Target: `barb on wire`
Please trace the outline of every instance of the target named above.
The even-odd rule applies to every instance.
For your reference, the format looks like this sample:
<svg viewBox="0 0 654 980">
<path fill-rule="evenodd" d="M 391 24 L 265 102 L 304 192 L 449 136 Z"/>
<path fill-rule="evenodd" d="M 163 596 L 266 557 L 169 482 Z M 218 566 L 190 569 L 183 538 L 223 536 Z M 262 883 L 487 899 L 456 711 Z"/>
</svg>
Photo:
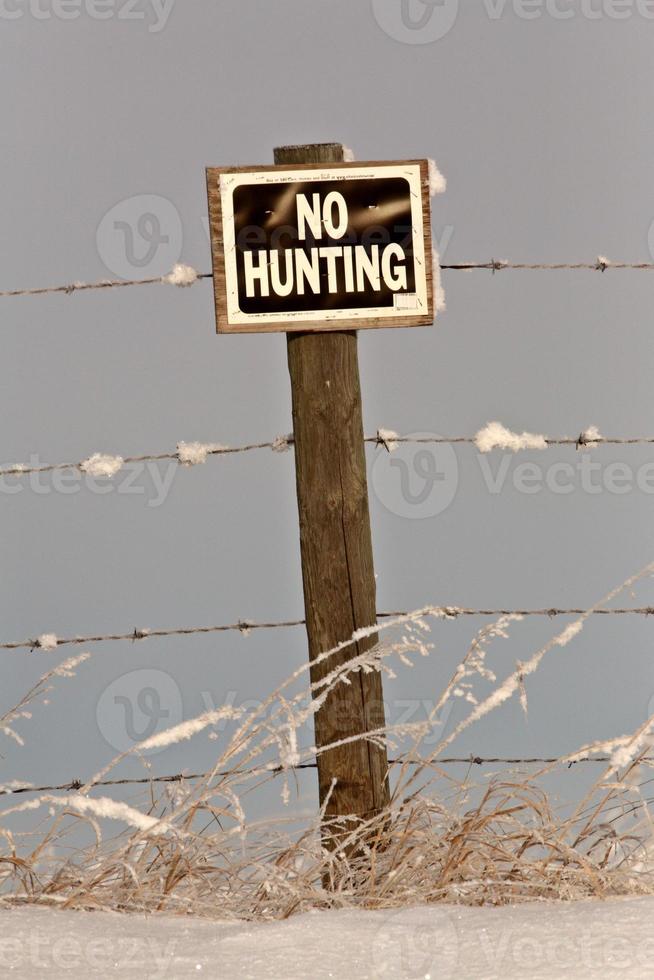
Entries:
<svg viewBox="0 0 654 980">
<path fill-rule="evenodd" d="M 79 791 L 85 785 L 91 788 L 104 787 L 137 786 L 155 784 L 170 784 L 194 781 L 211 777 L 222 778 L 234 775 L 268 775 L 275 776 L 287 771 L 313 770 L 317 769 L 317 762 L 307 762 L 289 766 L 259 767 L 255 769 L 238 769 L 214 773 L 210 772 L 198 773 L 180 773 L 169 775 L 96 781 L 90 783 L 77 779 L 62 784 L 35 787 L 28 784 L 0 788 L 0 797 L 5 796 L 48 793 L 57 791 L 72 792 Z M 482 757 L 472 754 L 468 756 L 442 758 L 433 760 L 430 765 L 436 768 L 442 765 L 464 765 L 473 766 L 496 765 L 564 765 L 568 768 L 585 764 L 607 764 L 612 761 L 610 756 L 589 756 L 571 760 L 567 756 L 556 757 Z M 425 765 L 424 760 L 390 759 L 388 765 Z M 642 763 L 654 763 L 654 757 L 643 757 Z"/>
<path fill-rule="evenodd" d="M 75 292 L 148 285 L 172 284 L 182 286 L 192 285 L 196 281 L 213 278 L 213 273 L 198 273 L 187 266 L 177 266 L 167 276 L 127 280 L 103 280 L 89 283 L 77 282 L 57 286 L 0 290 L 0 298 L 31 296 L 59 293 L 69 295 Z M 449 271 L 488 270 L 494 273 L 506 270 L 546 271 L 581 270 L 598 271 L 603 273 L 609 270 L 654 270 L 654 262 L 636 262 L 612 261 L 603 256 L 598 256 L 593 263 L 525 263 L 491 259 L 486 262 L 465 262 L 441 264 L 441 270 Z M 187 277 L 179 270 L 188 270 Z"/>
<path fill-rule="evenodd" d="M 113 477 L 126 465 L 149 462 L 173 461 L 186 468 L 204 462 L 209 457 L 227 456 L 268 449 L 278 453 L 288 450 L 294 443 L 293 433 L 277 436 L 272 440 L 235 446 L 228 446 L 215 443 L 179 443 L 175 451 L 128 456 L 112 456 L 96 453 L 81 461 L 38 465 L 17 463 L 0 469 L 0 478 L 11 476 L 16 477 L 70 470 L 101 477 Z M 389 430 L 380 428 L 376 434 L 363 437 L 366 444 L 382 447 L 391 452 L 400 444 L 465 444 L 479 446 L 479 434 L 472 436 L 403 436 Z M 547 447 L 570 446 L 579 449 L 586 447 L 602 445 L 639 445 L 654 444 L 654 436 L 628 437 L 608 437 L 601 435 L 589 435 L 590 429 L 575 437 L 566 436 L 551 438 L 543 436 L 542 441 Z"/>
<path fill-rule="evenodd" d="M 202 635 L 227 632 L 239 632 L 245 636 L 254 631 L 294 628 L 304 626 L 307 620 L 298 618 L 290 620 L 265 622 L 256 622 L 241 620 L 236 623 L 195 627 L 180 627 L 164 629 L 136 628 L 126 632 L 59 638 L 53 633 L 45 633 L 32 639 L 0 643 L 0 650 L 8 651 L 21 649 L 50 651 L 62 646 L 75 645 L 89 645 L 98 643 L 128 641 L 135 642 L 149 639 L 179 636 Z M 437 617 L 446 620 L 454 620 L 464 617 L 496 617 L 512 615 L 524 617 L 540 617 L 581 616 L 589 613 L 596 616 L 615 616 L 638 615 L 648 617 L 654 615 L 654 606 L 614 608 L 601 608 L 589 610 L 582 608 L 534 608 L 530 609 L 482 608 L 471 608 L 452 606 L 439 606 L 416 610 L 416 615 Z M 415 611 L 378 611 L 378 620 L 410 616 Z"/>
</svg>

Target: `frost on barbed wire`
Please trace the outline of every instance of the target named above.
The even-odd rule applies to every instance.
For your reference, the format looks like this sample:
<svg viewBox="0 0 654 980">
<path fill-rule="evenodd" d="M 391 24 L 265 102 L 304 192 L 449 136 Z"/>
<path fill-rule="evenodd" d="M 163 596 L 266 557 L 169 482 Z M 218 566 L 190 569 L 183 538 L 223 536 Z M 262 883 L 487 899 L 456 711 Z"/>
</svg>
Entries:
<svg viewBox="0 0 654 980">
<path fill-rule="evenodd" d="M 210 454 L 218 453 L 226 451 L 228 447 L 219 443 L 184 442 L 182 441 L 177 444 L 177 455 L 180 463 L 185 466 L 191 466 L 204 464 Z"/>
<path fill-rule="evenodd" d="M 399 444 L 399 433 L 389 429 L 379 428 L 377 432 L 377 445 L 383 445 L 388 452 L 391 453 L 397 449 Z"/>
<path fill-rule="evenodd" d="M 40 649 L 48 651 L 56 649 L 58 645 L 58 637 L 53 633 L 46 633 L 39 636 L 36 642 L 36 646 Z"/>
<path fill-rule="evenodd" d="M 273 452 L 282 453 L 289 451 L 291 445 L 294 441 L 294 434 L 292 433 L 285 435 L 279 435 L 272 440 L 271 448 Z"/>
<path fill-rule="evenodd" d="M 124 459 L 120 456 L 113 456 L 99 453 L 95 453 L 80 464 L 80 470 L 89 475 L 95 477 L 106 477 L 110 478 L 117 474 L 124 465 Z"/>
<path fill-rule="evenodd" d="M 11 795 L 16 790 L 23 790 L 27 788 L 33 788 L 33 784 L 24 782 L 20 780 L 12 780 L 6 783 L 0 784 L 0 796 L 7 795 Z"/>
<path fill-rule="evenodd" d="M 604 438 L 596 425 L 592 425 L 582 432 L 579 441 L 580 448 L 596 448 Z"/>
<path fill-rule="evenodd" d="M 193 267 L 182 264 L 176 264 L 173 268 L 170 273 L 162 277 L 162 282 L 168 284 L 184 288 L 191 286 L 199 279 L 199 273 Z"/>
<path fill-rule="evenodd" d="M 487 453 L 496 448 L 517 452 L 524 450 L 547 450 L 547 438 L 543 435 L 524 432 L 520 434 L 511 431 L 499 422 L 495 421 L 489 423 L 475 435 L 475 445 L 480 452 Z"/>
</svg>

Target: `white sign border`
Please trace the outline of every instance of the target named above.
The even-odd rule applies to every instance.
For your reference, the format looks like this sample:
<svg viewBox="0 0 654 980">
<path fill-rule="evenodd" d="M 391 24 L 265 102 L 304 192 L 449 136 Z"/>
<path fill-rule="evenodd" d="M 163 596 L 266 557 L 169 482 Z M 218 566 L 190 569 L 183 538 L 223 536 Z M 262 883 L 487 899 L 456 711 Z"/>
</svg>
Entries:
<svg viewBox="0 0 654 980">
<path fill-rule="evenodd" d="M 402 315 L 409 321 L 414 317 L 423 317 L 428 311 L 427 279 L 422 202 L 422 181 L 420 164 L 413 164 L 340 167 L 320 166 L 301 169 L 278 169 L 267 171 L 243 171 L 221 174 L 219 179 L 223 222 L 223 242 L 228 325 L 237 326 L 256 326 L 263 323 L 303 322 L 381 318 L 398 318 L 398 306 L 342 309 L 265 312 L 256 314 L 244 314 L 239 307 L 233 195 L 236 188 L 245 184 L 278 184 L 313 181 L 371 180 L 385 178 L 403 178 L 407 180 L 411 194 L 412 234 L 416 287 L 415 292 L 416 302 L 415 309 L 402 311 Z"/>
</svg>

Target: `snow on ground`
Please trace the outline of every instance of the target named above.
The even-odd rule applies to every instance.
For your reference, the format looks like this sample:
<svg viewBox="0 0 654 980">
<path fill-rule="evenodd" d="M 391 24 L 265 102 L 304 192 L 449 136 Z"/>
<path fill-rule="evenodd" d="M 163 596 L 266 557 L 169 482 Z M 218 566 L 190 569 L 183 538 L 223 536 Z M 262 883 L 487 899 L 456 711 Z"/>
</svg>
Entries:
<svg viewBox="0 0 654 980">
<path fill-rule="evenodd" d="M 56 911 L 26 907 L 0 910 L 0 976 L 22 980 L 94 977 L 153 980 L 199 977 L 227 980 L 477 980 L 561 980 L 615 980 L 643 980 L 654 975 L 654 897 L 564 904 L 541 903 L 513 907 L 472 909 L 447 906 L 375 912 L 349 911 L 307 913 L 285 922 L 266 924 L 215 922 L 200 919 Z"/>
</svg>

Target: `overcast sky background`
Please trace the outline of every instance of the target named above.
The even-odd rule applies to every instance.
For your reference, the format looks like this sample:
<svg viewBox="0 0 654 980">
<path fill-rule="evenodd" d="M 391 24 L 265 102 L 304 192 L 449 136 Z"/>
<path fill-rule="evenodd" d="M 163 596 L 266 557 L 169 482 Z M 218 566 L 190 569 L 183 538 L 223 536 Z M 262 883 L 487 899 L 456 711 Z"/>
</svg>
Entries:
<svg viewBox="0 0 654 980">
<path fill-rule="evenodd" d="M 277 144 L 343 140 L 360 160 L 434 157 L 448 180 L 448 192 L 434 201 L 433 229 L 448 261 L 507 259 L 522 261 L 650 260 L 648 237 L 653 216 L 652 23 L 630 6 L 627 19 L 615 19 L 612 4 L 570 4 L 572 18 L 519 16 L 512 4 L 447 3 L 432 14 L 416 1 L 411 14 L 428 18 L 423 31 L 402 26 L 400 3 L 300 0 L 176 3 L 164 25 L 145 0 L 136 9 L 145 19 L 109 17 L 39 18 L 18 0 L 7 0 L 0 22 L 3 180 L 0 186 L 0 289 L 163 273 L 179 258 L 203 271 L 210 270 L 204 167 L 268 163 Z M 303 615 L 293 456 L 261 452 L 211 460 L 204 466 L 178 471 L 161 506 L 147 471 L 133 483 L 145 493 L 65 493 L 30 489 L 2 494 L 2 640 L 239 621 L 294 618 Z M 172 451 L 179 439 L 242 443 L 269 439 L 290 429 L 290 397 L 284 335 L 215 337 L 211 282 L 184 291 L 161 286 L 2 301 L 2 462 L 81 460 L 97 450 L 125 455 Z M 593 423 L 606 435 L 654 434 L 651 334 L 651 272 L 506 272 L 444 273 L 448 309 L 433 329 L 366 331 L 359 336 L 365 428 L 469 436 L 493 418 L 515 429 L 571 436 Z M 476 450 L 457 446 L 458 484 L 449 508 L 420 520 L 399 491 L 400 470 L 369 448 L 370 468 L 380 456 L 370 493 L 380 609 L 416 608 L 424 603 L 531 607 L 591 604 L 652 559 L 652 495 L 635 486 L 637 470 L 654 460 L 648 447 L 599 448 L 590 459 L 630 464 L 634 486 L 626 492 L 521 493 L 513 484 L 517 464 L 578 463 L 573 447 L 512 458 L 500 493 L 490 493 Z M 238 704 L 262 697 L 306 658 L 305 636 L 297 629 L 250 635 L 227 634 L 97 646 L 75 680 L 59 681 L 51 703 L 19 726 L 27 744 L 1 746 L 0 778 L 50 783 L 88 776 L 124 745 L 127 697 L 142 731 L 138 692 L 153 687 L 173 722 L 231 698 Z M 592 621 L 574 644 L 553 654 L 529 684 L 529 719 L 512 702 L 456 743 L 461 753 L 559 754 L 592 739 L 623 734 L 645 721 L 654 688 L 651 620 L 614 617 Z M 435 699 L 480 623 L 468 621 L 434 626 L 434 655 L 386 686 L 391 718 L 407 710 L 406 699 Z M 53 653 L 3 653 L 1 707 L 9 707 L 39 675 L 71 652 L 68 647 Z M 558 624 L 528 619 L 496 650 L 500 675 L 538 648 Z M 151 763 L 159 774 L 210 764 L 212 742 L 199 739 L 159 754 Z M 150 247 L 138 234 L 139 217 L 152 213 L 169 240 L 145 267 L 130 264 L 123 221 L 132 226 L 137 263 Z M 560 775 L 560 793 L 574 796 L 589 777 L 578 770 Z M 619 604 L 652 604 L 651 583 Z M 452 482 L 452 457 L 439 449 L 435 461 Z M 314 775 L 299 783 L 307 803 L 315 799 Z M 495 474 L 503 458 L 496 453 L 487 461 Z M 140 773 L 135 761 L 120 771 Z"/>
</svg>

